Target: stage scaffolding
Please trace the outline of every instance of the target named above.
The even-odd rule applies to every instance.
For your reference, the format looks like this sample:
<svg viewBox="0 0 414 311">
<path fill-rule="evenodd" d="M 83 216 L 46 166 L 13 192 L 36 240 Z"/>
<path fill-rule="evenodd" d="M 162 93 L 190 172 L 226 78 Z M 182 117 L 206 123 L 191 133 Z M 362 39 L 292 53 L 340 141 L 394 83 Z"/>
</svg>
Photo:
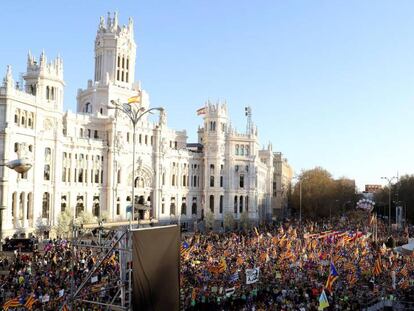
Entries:
<svg viewBox="0 0 414 311">
<path fill-rule="evenodd" d="M 79 303 L 95 305 L 105 310 L 132 310 L 132 306 L 131 302 L 132 296 L 132 234 L 127 225 L 116 229 L 110 228 L 105 228 L 101 225 L 98 227 L 86 226 L 82 228 L 73 225 L 71 249 L 72 258 L 77 258 L 78 252 L 82 249 L 91 249 L 93 253 L 98 254 L 97 259 L 86 276 L 82 278 L 80 284 L 75 284 L 75 269 L 74 260 L 71 261 L 71 277 L 70 292 L 68 304 L 71 310 L 77 310 L 76 305 Z M 96 281 L 95 275 L 104 262 L 112 257 L 114 254 L 118 254 L 119 266 L 120 267 L 118 277 L 110 277 L 102 288 L 95 290 L 101 280 Z"/>
</svg>

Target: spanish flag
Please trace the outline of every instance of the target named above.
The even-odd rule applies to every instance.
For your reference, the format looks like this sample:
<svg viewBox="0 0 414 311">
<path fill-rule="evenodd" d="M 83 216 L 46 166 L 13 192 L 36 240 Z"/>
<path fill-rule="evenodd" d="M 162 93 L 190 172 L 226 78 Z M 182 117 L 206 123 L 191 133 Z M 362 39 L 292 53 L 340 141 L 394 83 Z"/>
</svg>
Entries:
<svg viewBox="0 0 414 311">
<path fill-rule="evenodd" d="M 197 113 L 197 115 L 202 115 L 206 114 L 206 107 L 203 107 L 201 108 L 196 111 Z"/>
<path fill-rule="evenodd" d="M 141 101 L 141 96 L 140 94 L 129 98 L 128 99 L 128 104 L 135 103 L 140 103 Z"/>
</svg>

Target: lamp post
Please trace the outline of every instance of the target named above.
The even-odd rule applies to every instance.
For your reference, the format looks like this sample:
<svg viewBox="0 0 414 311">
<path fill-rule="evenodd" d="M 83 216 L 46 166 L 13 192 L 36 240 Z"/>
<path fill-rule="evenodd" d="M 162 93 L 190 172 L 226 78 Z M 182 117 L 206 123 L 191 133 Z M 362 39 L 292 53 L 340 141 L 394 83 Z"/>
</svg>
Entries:
<svg viewBox="0 0 414 311">
<path fill-rule="evenodd" d="M 20 174 L 27 172 L 32 166 L 32 164 L 30 160 L 26 158 L 21 158 L 23 159 L 19 159 L 7 162 L 0 164 L 0 167 L 7 167 L 15 171 Z M 3 230 L 2 226 L 3 216 L 3 210 L 7 209 L 6 208 L 5 206 L 0 206 L 0 253 L 2 250 L 2 241 L 3 235 L 2 230 Z"/>
<path fill-rule="evenodd" d="M 297 179 L 299 183 L 299 203 L 300 207 L 299 216 L 299 221 L 300 229 L 302 226 L 302 180 L 301 176 L 296 176 L 292 178 L 295 179 Z"/>
<path fill-rule="evenodd" d="M 146 114 L 152 111 L 157 110 L 163 113 L 164 109 L 160 107 L 158 107 L 147 109 L 141 106 L 142 100 L 142 95 L 139 91 L 139 96 L 135 97 L 139 100 L 128 101 L 128 103 L 122 103 L 122 104 L 117 101 L 112 100 L 110 101 L 113 106 L 108 106 L 107 109 L 115 109 L 119 110 L 129 117 L 132 123 L 133 127 L 133 152 L 132 175 L 132 199 L 131 197 L 132 207 L 130 222 L 130 229 L 132 229 L 132 221 L 134 220 L 135 206 L 135 160 L 136 130 L 136 126 L 140 119 Z M 138 221 L 138 227 L 139 225 L 139 219 Z"/>
<path fill-rule="evenodd" d="M 392 181 L 398 177 L 394 176 L 390 178 L 386 177 L 381 177 L 381 179 L 383 179 L 387 180 L 388 184 L 389 196 L 389 213 L 388 218 L 389 224 L 388 229 L 390 233 L 391 231 L 391 191 Z"/>
</svg>

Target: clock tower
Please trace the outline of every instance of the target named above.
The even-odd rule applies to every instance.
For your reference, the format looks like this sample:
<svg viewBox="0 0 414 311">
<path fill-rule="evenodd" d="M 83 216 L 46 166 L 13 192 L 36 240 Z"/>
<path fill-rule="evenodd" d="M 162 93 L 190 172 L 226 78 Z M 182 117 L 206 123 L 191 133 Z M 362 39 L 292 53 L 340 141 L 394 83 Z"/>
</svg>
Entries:
<svg viewBox="0 0 414 311">
<path fill-rule="evenodd" d="M 119 26 L 118 21 L 118 15 L 116 11 L 112 18 L 109 12 L 106 20 L 101 16 L 100 22 L 95 41 L 95 82 L 102 84 L 107 84 L 112 83 L 122 87 L 131 87 L 134 81 L 135 68 L 136 46 L 134 39 L 133 22 L 132 18 L 129 18 L 128 25 Z"/>
</svg>

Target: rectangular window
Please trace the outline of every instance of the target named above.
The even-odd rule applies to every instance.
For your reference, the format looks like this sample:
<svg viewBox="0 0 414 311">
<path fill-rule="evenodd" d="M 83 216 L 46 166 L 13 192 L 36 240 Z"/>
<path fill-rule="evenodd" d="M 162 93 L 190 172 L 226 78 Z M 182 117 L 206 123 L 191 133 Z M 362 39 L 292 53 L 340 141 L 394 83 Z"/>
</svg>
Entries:
<svg viewBox="0 0 414 311">
<path fill-rule="evenodd" d="M 223 187 L 224 181 L 224 177 L 222 176 L 220 176 L 220 187 Z"/>
<path fill-rule="evenodd" d="M 219 213 L 222 214 L 223 212 L 223 204 L 224 198 L 222 194 L 220 197 L 220 198 Z"/>
<path fill-rule="evenodd" d="M 96 139 L 100 138 L 98 136 L 98 132 L 96 129 L 94 132 L 94 138 Z"/>
<path fill-rule="evenodd" d="M 66 182 L 66 168 L 63 168 L 62 171 L 62 182 Z"/>
<path fill-rule="evenodd" d="M 244 188 L 244 175 L 240 175 L 240 188 Z"/>
<path fill-rule="evenodd" d="M 210 187 L 214 187 L 214 176 L 210 176 Z"/>
</svg>

